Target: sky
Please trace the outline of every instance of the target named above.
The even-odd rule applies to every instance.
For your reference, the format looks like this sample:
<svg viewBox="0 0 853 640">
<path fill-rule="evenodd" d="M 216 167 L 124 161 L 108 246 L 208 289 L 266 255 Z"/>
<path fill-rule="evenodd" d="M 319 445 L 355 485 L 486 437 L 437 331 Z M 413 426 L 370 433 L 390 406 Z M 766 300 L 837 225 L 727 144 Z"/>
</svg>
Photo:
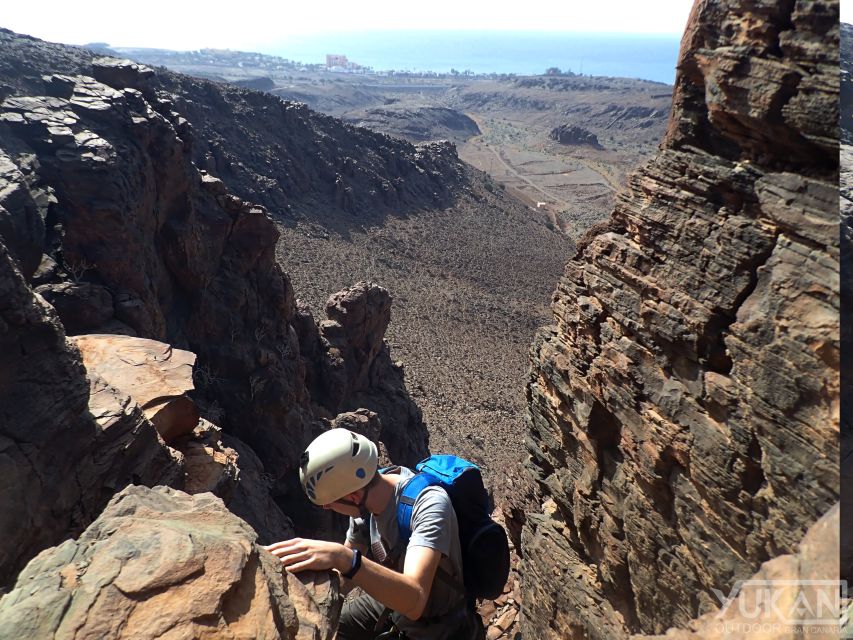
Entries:
<svg viewBox="0 0 853 640">
<path fill-rule="evenodd" d="M 0 13 L 0 26 L 46 40 L 74 44 L 104 42 L 117 47 L 152 47 L 187 50 L 209 47 L 263 52 L 291 35 L 307 35 L 319 32 L 437 29 L 614 33 L 682 34 L 693 0 L 516 0 L 430 0 L 426 2 L 408 2 L 404 0 L 349 0 L 293 1 L 231 0 L 227 2 L 188 0 L 147 0 L 143 3 L 131 5 L 113 0 L 42 0 L 8 0 Z"/>
</svg>

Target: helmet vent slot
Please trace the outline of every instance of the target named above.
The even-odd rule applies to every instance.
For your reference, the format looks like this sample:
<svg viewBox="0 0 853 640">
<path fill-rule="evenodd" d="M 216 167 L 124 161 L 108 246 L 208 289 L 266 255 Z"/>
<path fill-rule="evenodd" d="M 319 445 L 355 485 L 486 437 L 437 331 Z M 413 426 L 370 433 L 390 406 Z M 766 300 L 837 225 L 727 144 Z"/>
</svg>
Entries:
<svg viewBox="0 0 853 640">
<path fill-rule="evenodd" d="M 352 446 L 352 456 L 354 457 L 358 454 L 360 447 L 360 443 L 356 440 L 354 440 Z"/>
</svg>

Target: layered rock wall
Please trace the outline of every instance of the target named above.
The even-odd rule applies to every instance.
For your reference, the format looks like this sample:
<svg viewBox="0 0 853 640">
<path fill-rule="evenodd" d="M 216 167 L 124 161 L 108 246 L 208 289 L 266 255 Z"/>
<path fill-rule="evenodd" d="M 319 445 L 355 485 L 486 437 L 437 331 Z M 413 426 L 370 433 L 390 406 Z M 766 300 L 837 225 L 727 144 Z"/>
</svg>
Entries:
<svg viewBox="0 0 853 640">
<path fill-rule="evenodd" d="M 742 583 L 739 590 L 722 591 L 718 596 L 723 604 L 719 611 L 710 612 L 691 622 L 683 628 L 669 630 L 665 635 L 654 636 L 642 635 L 632 636 L 632 640 L 718 640 L 755 637 L 759 634 L 779 640 L 796 640 L 805 636 L 813 639 L 837 640 L 842 630 L 833 607 L 838 595 L 835 590 L 839 572 L 838 556 L 839 540 L 839 509 L 836 505 L 810 527 L 795 552 L 778 556 L 762 564 L 758 572 Z M 810 618 L 816 624 L 792 625 L 792 621 L 804 621 Z M 848 631 L 840 637 L 850 637 Z"/>
<path fill-rule="evenodd" d="M 717 606 L 711 589 L 727 590 L 736 579 L 748 577 L 767 559 L 794 551 L 805 530 L 838 500 L 839 347 L 838 122 L 838 3 L 708 0 L 696 3 L 684 36 L 668 133 L 657 156 L 631 177 L 607 225 L 584 239 L 554 294 L 555 325 L 539 332 L 531 351 L 532 366 L 528 386 L 530 467 L 542 493 L 543 512 L 530 517 L 523 532 L 524 634 L 539 638 L 621 638 L 631 632 L 660 633 Z"/>
<path fill-rule="evenodd" d="M 853 25 L 841 23 L 841 89 L 840 108 L 841 144 L 840 161 L 841 173 L 839 183 L 840 191 L 841 289 L 841 310 L 840 314 L 842 353 L 848 353 L 853 342 L 853 145 L 853 75 Z M 849 358 L 841 358 L 841 377 L 842 406 L 841 415 L 841 550 L 841 577 L 849 581 L 853 580 L 853 423 L 851 407 L 853 407 L 853 361 Z"/>
</svg>

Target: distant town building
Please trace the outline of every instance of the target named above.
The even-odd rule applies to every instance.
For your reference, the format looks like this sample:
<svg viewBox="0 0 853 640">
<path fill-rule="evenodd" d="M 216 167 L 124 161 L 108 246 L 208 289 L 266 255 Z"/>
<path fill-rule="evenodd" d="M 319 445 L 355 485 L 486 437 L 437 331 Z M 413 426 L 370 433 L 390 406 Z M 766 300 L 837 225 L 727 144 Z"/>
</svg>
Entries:
<svg viewBox="0 0 853 640">
<path fill-rule="evenodd" d="M 348 64 L 347 56 L 343 55 L 331 54 L 326 54 L 326 67 L 331 68 L 336 67 L 347 68 Z"/>
</svg>

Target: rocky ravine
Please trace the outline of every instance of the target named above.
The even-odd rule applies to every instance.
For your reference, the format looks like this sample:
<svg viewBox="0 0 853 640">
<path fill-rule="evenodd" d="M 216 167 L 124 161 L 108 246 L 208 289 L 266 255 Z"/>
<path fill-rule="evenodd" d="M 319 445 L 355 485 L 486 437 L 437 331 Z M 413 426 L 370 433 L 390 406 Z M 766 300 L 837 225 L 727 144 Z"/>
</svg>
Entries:
<svg viewBox="0 0 853 640">
<path fill-rule="evenodd" d="M 119 91 L 138 92 L 142 100 L 173 127 L 189 159 L 207 172 L 203 186 L 216 198 L 236 196 L 249 205 L 264 204 L 280 232 L 276 254 L 298 299 L 311 305 L 315 320 L 322 323 L 328 295 L 362 280 L 380 282 L 394 299 L 394 320 L 387 335 L 397 357 L 405 363 L 408 382 L 429 423 L 436 447 L 482 458 L 484 443 L 477 433 L 488 430 L 494 441 L 508 443 L 485 461 L 495 470 L 515 478 L 525 455 L 520 424 L 524 406 L 523 388 L 527 347 L 536 328 L 547 321 L 550 290 L 573 246 L 567 238 L 546 228 L 544 216 L 513 200 L 490 179 L 460 162 L 450 144 L 414 145 L 349 125 L 269 95 L 94 56 L 91 52 L 0 31 L 0 94 L 14 100 L 47 94 L 44 75 L 88 76 Z M 198 384 L 214 400 L 213 415 L 225 410 L 221 425 L 228 431 L 233 412 L 224 406 L 223 370 L 194 345 L 185 345 L 200 354 Z M 94 303 L 87 317 L 94 321 L 109 310 L 101 289 L 83 285 Z M 403 372 L 382 355 L 384 388 L 397 385 Z M 262 327 L 265 349 L 285 349 L 268 328 Z M 416 409 L 402 395 L 399 418 Z M 219 349 L 231 345 L 231 327 L 226 325 Z M 253 328 L 247 329 L 248 348 L 257 347 Z M 232 318 L 232 305 L 225 305 L 225 324 Z M 51 301 L 59 304 L 65 297 L 60 288 Z M 249 394 L 248 376 L 243 378 L 242 393 Z M 378 412 L 383 394 L 372 394 Z M 309 388 L 312 401 L 319 403 L 315 388 Z M 502 493 L 503 481 L 495 480 L 495 489 Z M 97 275 L 89 269 L 83 281 Z M 358 409 L 354 401 L 341 406 Z"/>
<path fill-rule="evenodd" d="M 290 537 L 296 531 L 332 533 L 330 517 L 308 509 L 295 484 L 295 458 L 311 437 L 331 424 L 346 424 L 382 441 L 392 459 L 411 465 L 427 451 L 427 434 L 419 411 L 403 385 L 403 367 L 392 361 L 384 336 L 390 320 L 391 297 L 385 289 L 363 281 L 328 298 L 323 320 L 296 302 L 290 279 L 275 262 L 276 229 L 264 208 L 235 195 L 228 185 L 193 163 L 199 139 L 156 74 L 147 68 L 3 33 L 10 45 L 0 54 L 6 98 L 0 104 L 0 242 L 4 296 L 0 374 L 11 382 L 0 394 L 0 473 L 12 483 L 0 499 L 0 529 L 10 544 L 0 556 L 0 592 L 12 587 L 0 606 L 0 626 L 34 638 L 55 630 L 60 636 L 138 637 L 141 628 L 154 635 L 254 633 L 292 638 L 293 618 L 276 611 L 286 609 L 280 575 L 259 574 L 253 560 L 222 575 L 239 589 L 212 592 L 201 608 L 156 607 L 161 593 L 188 594 L 204 588 L 195 571 L 208 566 L 202 556 L 231 546 L 232 529 L 210 532 L 214 540 L 187 548 L 186 569 L 162 566 L 162 549 L 95 519 L 110 499 L 126 485 L 163 485 L 192 494 L 214 493 L 222 502 L 207 498 L 193 503 L 199 520 L 219 519 L 222 505 L 252 526 L 261 542 Z M 363 132 L 354 137 L 394 156 L 380 169 L 396 179 L 410 170 L 417 173 L 390 202 L 399 210 L 441 202 L 463 173 L 450 145 L 382 149 L 383 136 Z M 329 637 L 338 612 L 333 601 L 319 615 L 304 598 L 295 605 L 300 635 Z M 494 612 L 500 629 L 513 624 L 518 588 L 516 578 Z M 344 151 L 354 129 L 333 123 Z M 294 138 L 328 135 L 297 123 Z M 137 584 L 130 598 L 121 595 L 124 573 Z M 127 626 L 110 625 L 115 607 L 127 614 Z M 259 600 L 238 592 L 245 581 L 254 582 Z M 133 549 L 135 568 L 123 569 L 121 553 Z M 151 498 L 153 511 L 172 511 L 168 501 Z M 79 538 L 32 559 L 38 552 L 71 536 Z M 377 196 L 360 184 L 356 195 L 377 203 Z M 213 85 L 192 81 L 188 87 L 216 93 Z M 329 201 L 309 184 L 305 198 Z M 337 212 L 359 212 L 336 199 Z M 321 575 L 306 596 L 316 601 Z M 157 575 L 135 575 L 144 564 Z M 50 72 L 52 55 L 63 74 Z M 239 174 L 228 179 L 242 189 Z M 444 192 L 428 186 L 438 179 Z M 32 56 L 13 58 L 23 48 Z"/>
<path fill-rule="evenodd" d="M 631 632 L 660 633 L 716 607 L 711 588 L 727 591 L 736 579 L 749 577 L 764 560 L 795 551 L 803 533 L 838 500 L 839 349 L 838 122 L 838 2 L 697 1 L 683 40 L 669 132 L 656 158 L 632 176 L 607 226 L 589 235 L 568 265 L 554 297 L 555 324 L 539 333 L 531 350 L 532 366 L 528 385 L 531 467 L 541 491 L 543 512 L 529 518 L 523 533 L 524 636 L 539 638 L 621 638 Z"/>
<path fill-rule="evenodd" d="M 243 502 L 257 506 L 240 510 L 266 542 L 289 533 L 282 520 L 266 516 L 268 490 L 294 515 L 307 512 L 293 472 L 298 454 L 328 419 L 349 408 L 375 408 L 382 426 L 381 436 L 395 458 L 413 463 L 426 451 L 427 436 L 419 412 L 404 389 L 402 371 L 393 364 L 383 339 L 390 317 L 390 296 L 379 286 L 363 284 L 331 299 L 327 308 L 328 319 L 319 323 L 297 306 L 290 281 L 275 262 L 276 228 L 264 209 L 230 193 L 223 183 L 193 165 L 187 123 L 173 111 L 171 102 L 146 89 L 150 70 L 106 59 L 92 64 L 85 75 L 46 75 L 39 95 L 9 97 L 0 104 L 0 235 L 3 246 L 2 348 L 0 370 L 8 383 L 0 387 L 0 433 L 3 439 L 2 474 L 15 489 L 0 495 L 0 527 L 10 544 L 0 557 L 0 584 L 6 584 L 35 552 L 85 528 L 115 492 L 129 483 L 182 487 L 187 480 L 184 459 L 171 432 L 157 434 L 140 408 L 84 367 L 77 347 L 68 343 L 64 334 L 109 333 L 153 339 L 197 354 L 194 399 L 203 416 L 225 428 L 229 447 L 241 452 L 248 476 L 265 478 L 260 495 L 243 495 Z M 312 528 L 312 521 L 301 517 L 298 527 Z"/>
</svg>

